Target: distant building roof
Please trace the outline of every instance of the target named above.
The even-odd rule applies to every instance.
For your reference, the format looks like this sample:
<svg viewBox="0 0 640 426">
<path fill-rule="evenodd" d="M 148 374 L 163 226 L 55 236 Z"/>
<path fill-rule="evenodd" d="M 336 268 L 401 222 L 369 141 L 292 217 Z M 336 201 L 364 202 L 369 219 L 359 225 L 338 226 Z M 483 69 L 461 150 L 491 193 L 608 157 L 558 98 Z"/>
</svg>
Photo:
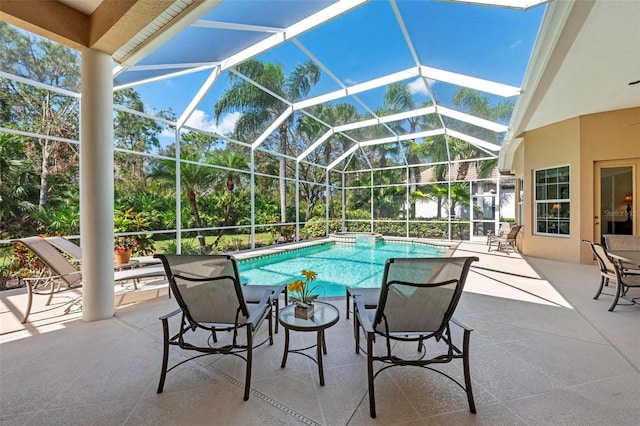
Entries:
<svg viewBox="0 0 640 426">
<path fill-rule="evenodd" d="M 443 177 L 445 181 L 450 179 L 452 181 L 476 181 L 482 179 L 490 179 L 494 181 L 500 180 L 501 187 L 515 187 L 515 176 L 500 174 L 499 170 L 496 165 L 489 176 L 479 178 L 478 162 L 457 162 L 445 166 L 446 169 Z M 435 174 L 435 168 L 438 166 L 431 166 L 420 173 L 417 184 L 428 184 L 436 181 Z"/>
</svg>

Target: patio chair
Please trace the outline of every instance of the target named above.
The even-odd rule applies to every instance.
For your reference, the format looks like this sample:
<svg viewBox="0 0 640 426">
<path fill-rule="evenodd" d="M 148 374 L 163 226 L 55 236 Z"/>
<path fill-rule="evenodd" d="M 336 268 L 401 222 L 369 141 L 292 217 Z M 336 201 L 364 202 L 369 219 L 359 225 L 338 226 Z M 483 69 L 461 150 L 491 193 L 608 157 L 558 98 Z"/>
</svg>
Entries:
<svg viewBox="0 0 640 426">
<path fill-rule="evenodd" d="M 284 301 L 286 306 L 288 303 L 288 292 L 286 284 L 276 285 L 255 285 L 243 284 L 241 286 L 244 298 L 246 303 L 253 304 L 260 303 L 266 289 L 271 292 L 270 298 L 270 302 L 274 307 L 274 315 L 277 315 L 280 309 L 279 295 L 284 295 Z M 188 273 L 188 266 L 183 267 L 177 260 L 173 266 L 176 273 Z M 202 261 L 204 261 L 212 255 L 191 255 L 195 261 L 195 256 L 200 256 Z M 278 321 L 275 321 L 274 333 L 278 334 Z M 157 260 L 161 260 L 163 255 L 159 254 L 153 255 Z M 171 297 L 171 286 L 169 289 L 169 297 Z M 190 262 L 186 262 L 187 266 Z"/>
<path fill-rule="evenodd" d="M 502 223 L 500 226 L 497 236 L 492 229 L 487 232 L 487 245 L 489 245 L 491 241 L 492 238 L 501 237 L 506 237 L 508 234 L 511 228 L 511 224 L 509 223 Z"/>
<path fill-rule="evenodd" d="M 605 234 L 603 237 L 605 241 L 605 246 L 608 251 L 622 251 L 631 250 L 640 251 L 640 236 L 628 235 L 623 235 Z M 625 261 L 621 261 L 622 270 L 624 275 L 640 275 L 640 270 L 637 265 Z"/>
<path fill-rule="evenodd" d="M 490 236 L 488 240 L 488 251 L 492 251 L 491 250 L 492 245 L 497 244 L 497 251 L 504 251 L 508 253 L 510 248 L 514 250 L 516 253 L 518 252 L 516 243 L 516 239 L 519 232 L 522 227 L 521 225 L 513 225 L 506 236 Z"/>
<path fill-rule="evenodd" d="M 368 310 L 360 294 L 354 294 L 354 320 L 357 330 L 361 329 L 366 339 L 367 368 L 370 416 L 376 418 L 374 382 L 379 373 L 395 366 L 414 366 L 436 371 L 452 380 L 466 392 L 470 412 L 476 413 L 471 384 L 469 364 L 469 345 L 471 328 L 452 317 L 461 295 L 472 262 L 478 261 L 478 257 L 448 257 L 444 258 L 391 258 L 386 261 L 378 306 Z M 462 359 L 464 378 L 464 385 L 442 371 L 436 370 L 432 366 L 450 362 L 455 359 Z M 463 329 L 462 349 L 453 344 L 450 326 L 451 322 Z M 418 342 L 418 353 L 411 357 L 401 342 Z M 360 331 L 355 338 L 355 352 L 360 353 Z M 384 344 L 374 347 L 375 338 L 379 336 Z M 374 362 L 382 362 L 382 367 L 374 372 Z M 434 342 L 435 347 L 427 349 L 425 342 Z"/>
<path fill-rule="evenodd" d="M 631 287 L 640 287 L 640 275 L 625 275 L 620 261 L 615 261 L 610 258 L 605 247 L 601 244 L 586 240 L 582 241 L 589 243 L 598 262 L 600 269 L 601 280 L 600 285 L 594 297 L 597 300 L 602 293 L 604 286 L 613 281 L 616 285 L 615 294 L 607 294 L 614 298 L 608 310 L 613 311 L 618 304 L 620 298 L 624 298 Z M 633 304 L 637 303 L 636 298 L 628 299 Z"/>
<path fill-rule="evenodd" d="M 32 307 L 33 294 L 48 294 L 49 297 L 45 305 L 49 306 L 55 292 L 77 288 L 82 286 L 83 281 L 81 272 L 55 247 L 47 239 L 37 236 L 16 240 L 32 251 L 47 268 L 42 274 L 34 277 L 22 278 L 26 285 L 28 293 L 27 306 L 21 323 L 26 323 Z M 144 278 L 165 277 L 164 269 L 160 266 L 114 271 L 114 282 L 129 280 L 135 281 Z M 78 304 L 79 300 L 73 300 L 71 304 Z M 70 311 L 71 305 L 65 312 Z"/>
<path fill-rule="evenodd" d="M 244 298 L 235 259 L 227 255 L 171 255 L 155 254 L 162 261 L 179 309 L 167 315 L 161 317 L 163 332 L 163 353 L 162 370 L 157 393 L 162 393 L 167 372 L 192 359 L 211 354 L 232 355 L 244 360 L 246 364 L 244 395 L 244 401 L 249 400 L 253 349 L 265 343 L 273 344 L 271 290 L 265 290 L 259 303 L 249 305 Z M 184 350 L 198 353 L 168 368 L 169 346 L 177 346 Z M 169 334 L 169 318 L 181 313 L 180 330 L 174 335 Z M 262 341 L 254 344 L 254 339 L 264 319 L 268 320 L 268 336 Z M 218 342 L 218 333 L 225 331 L 231 333 L 230 341 Z M 246 340 L 242 340 L 239 335 L 243 328 L 246 332 Z"/>
</svg>

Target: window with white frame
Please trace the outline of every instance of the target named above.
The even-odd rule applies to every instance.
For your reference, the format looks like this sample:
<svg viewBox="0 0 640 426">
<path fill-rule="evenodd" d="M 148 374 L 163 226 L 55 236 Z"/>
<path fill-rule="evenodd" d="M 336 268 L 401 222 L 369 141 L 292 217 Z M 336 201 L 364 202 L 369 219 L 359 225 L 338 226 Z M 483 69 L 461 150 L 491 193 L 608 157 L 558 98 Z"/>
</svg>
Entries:
<svg viewBox="0 0 640 426">
<path fill-rule="evenodd" d="M 534 173 L 535 189 L 534 193 L 535 201 L 535 234 L 539 235 L 562 236 L 569 236 L 570 232 L 570 166 L 559 167 L 537 170 Z"/>
</svg>

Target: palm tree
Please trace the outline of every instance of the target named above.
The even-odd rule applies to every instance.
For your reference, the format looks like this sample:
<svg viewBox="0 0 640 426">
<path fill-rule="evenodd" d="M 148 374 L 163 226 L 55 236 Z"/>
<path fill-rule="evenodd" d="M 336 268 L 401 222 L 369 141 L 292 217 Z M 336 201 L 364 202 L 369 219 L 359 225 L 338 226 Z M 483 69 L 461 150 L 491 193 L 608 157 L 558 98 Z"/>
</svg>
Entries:
<svg viewBox="0 0 640 426">
<path fill-rule="evenodd" d="M 209 163 L 227 168 L 223 173 L 218 175 L 224 177 L 217 181 L 223 184 L 227 192 L 227 200 L 225 208 L 225 216 L 222 227 L 231 225 L 233 194 L 235 187 L 235 181 L 238 174 L 237 170 L 248 169 L 249 165 L 247 158 L 228 150 L 208 153 L 206 156 Z M 224 229 L 220 229 L 213 245 L 215 248 L 224 232 Z"/>
<path fill-rule="evenodd" d="M 230 87 L 215 104 L 214 111 L 216 122 L 220 120 L 221 115 L 226 112 L 241 111 L 243 114 L 236 124 L 235 135 L 241 139 L 247 139 L 254 136 L 273 122 L 286 110 L 287 104 L 233 73 L 229 73 Z M 285 77 L 282 64 L 263 63 L 255 59 L 251 59 L 235 67 L 238 72 L 260 85 L 291 102 L 299 101 L 308 94 L 311 89 L 320 79 L 320 68 L 310 60 L 296 66 L 289 76 Z M 279 158 L 279 183 L 281 214 L 281 221 L 286 223 L 286 162 L 284 157 Z M 278 128 L 279 153 L 283 155 L 287 153 L 289 133 L 293 120 L 289 119 L 284 121 Z"/>
<path fill-rule="evenodd" d="M 33 172 L 32 162 L 24 158 L 24 143 L 21 137 L 2 132 L 0 136 L 0 236 L 6 231 L 13 237 L 18 236 L 18 230 L 13 228 L 13 222 L 17 223 L 25 213 L 34 211 L 38 208 L 34 200 L 37 200 L 38 187 L 36 183 L 37 177 Z"/>
<path fill-rule="evenodd" d="M 434 163 L 449 162 L 449 153 L 447 141 L 445 135 L 439 135 L 437 136 L 425 138 L 421 145 L 421 151 L 426 154 L 430 162 Z M 445 180 L 447 170 L 450 168 L 445 164 L 438 164 L 433 166 L 433 180 L 437 182 L 441 182 Z M 436 192 L 437 210 L 437 219 L 441 218 L 442 200 L 448 197 L 448 189 L 447 192 L 442 193 L 441 191 Z"/>
<path fill-rule="evenodd" d="M 203 227 L 198 208 L 197 201 L 198 196 L 209 191 L 214 181 L 216 170 L 208 166 L 194 164 L 194 162 L 204 162 L 204 154 L 191 146 L 182 146 L 181 160 L 185 161 L 180 164 L 180 183 L 182 193 L 185 193 L 193 215 L 196 228 L 198 228 L 197 237 L 201 249 L 205 247 L 205 239 L 200 229 Z M 168 188 L 173 188 L 175 184 L 176 174 L 175 160 L 161 160 L 158 165 L 150 174 L 151 177 L 166 183 Z"/>
<path fill-rule="evenodd" d="M 505 121 L 509 119 L 514 107 L 514 99 L 507 99 L 496 104 L 491 104 L 488 96 L 474 89 L 466 88 L 460 88 L 453 97 L 452 104 L 472 115 L 494 121 Z M 480 128 L 470 125 L 463 125 L 469 134 L 487 141 L 497 143 L 498 139 L 497 134 L 491 130 Z M 497 159 L 493 158 L 482 162 L 478 168 L 479 174 L 484 177 L 489 175 L 496 166 Z M 468 158 L 478 156 L 479 152 L 478 148 L 468 145 L 460 156 Z M 466 162 L 461 164 L 459 171 L 464 179 L 470 163 Z"/>
</svg>

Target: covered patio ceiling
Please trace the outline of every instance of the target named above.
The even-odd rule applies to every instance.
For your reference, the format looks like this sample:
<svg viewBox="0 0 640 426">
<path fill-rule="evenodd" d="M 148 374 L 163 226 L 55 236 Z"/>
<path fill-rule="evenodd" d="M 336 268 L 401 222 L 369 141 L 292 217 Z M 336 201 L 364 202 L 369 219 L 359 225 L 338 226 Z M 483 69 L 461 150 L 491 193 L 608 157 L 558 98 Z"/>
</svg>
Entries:
<svg viewBox="0 0 640 426">
<path fill-rule="evenodd" d="M 628 86 L 640 78 L 640 61 L 637 52 L 639 3 L 626 1 L 565 1 L 523 0 L 407 1 L 325 0 L 309 1 L 97 0 L 23 1 L 5 0 L 0 3 L 1 19 L 74 48 L 90 47 L 107 52 L 114 58 L 114 90 L 134 87 L 144 94 L 163 93 L 174 102 L 173 109 L 178 112 L 177 128 L 190 128 L 192 115 L 199 109 L 211 115 L 214 101 L 226 90 L 230 73 L 239 78 L 251 80 L 233 68 L 250 58 L 281 63 L 289 70 L 296 64 L 311 60 L 322 70 L 322 78 L 304 99 L 290 99 L 266 90 L 283 104 L 281 115 L 254 140 L 244 142 L 256 147 L 277 130 L 278 124 L 294 115 L 314 118 L 323 129 L 322 136 L 294 155 L 299 162 L 332 135 L 339 133 L 351 142 L 321 166 L 342 168 L 355 150 L 370 156 L 376 152 L 367 148 L 382 144 L 396 144 L 438 134 L 456 138 L 475 146 L 487 158 L 501 157 L 501 169 L 510 169 L 509 156 L 517 144 L 509 142 L 527 130 L 575 116 L 639 105 L 639 85 Z M 518 98 L 512 118 L 495 121 L 455 109 L 450 99 L 461 87 L 477 90 L 491 102 Z M 382 109 L 384 94 L 392 83 L 407 83 L 413 97 L 412 108 L 392 112 Z M 335 123 L 318 115 L 318 108 L 340 103 L 351 105 L 360 113 L 356 121 Z M 393 125 L 407 119 L 421 120 L 412 133 Z M 180 101 L 167 92 L 167 81 L 189 95 Z M 505 139 L 507 150 L 500 154 Z"/>
</svg>

